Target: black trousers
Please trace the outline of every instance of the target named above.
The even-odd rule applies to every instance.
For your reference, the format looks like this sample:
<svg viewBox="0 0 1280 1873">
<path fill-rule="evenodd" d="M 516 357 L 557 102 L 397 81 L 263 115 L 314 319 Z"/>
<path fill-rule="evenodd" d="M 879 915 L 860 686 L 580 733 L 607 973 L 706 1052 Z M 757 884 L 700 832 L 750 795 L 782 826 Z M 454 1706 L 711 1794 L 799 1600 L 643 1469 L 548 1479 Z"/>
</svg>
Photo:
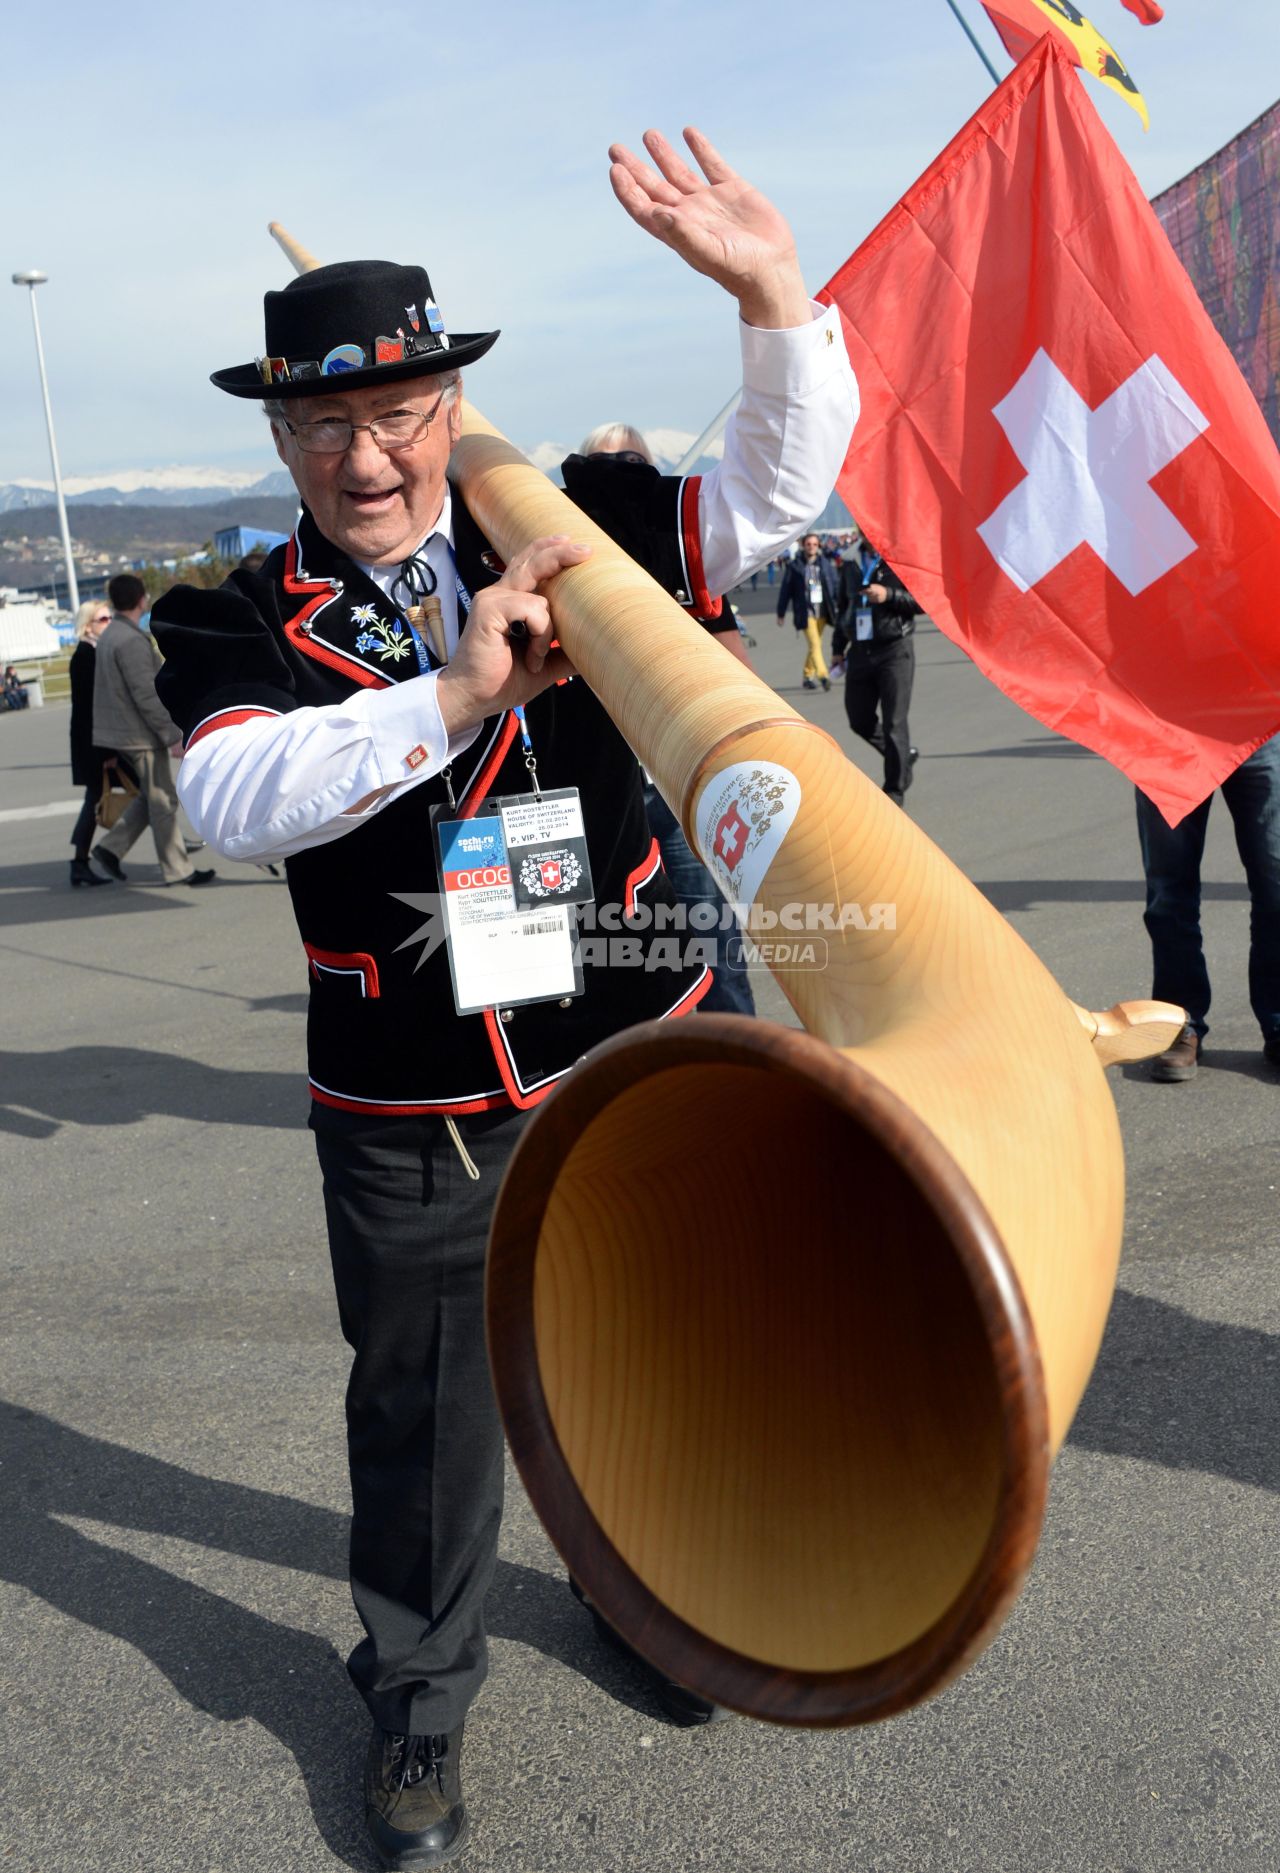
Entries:
<svg viewBox="0 0 1280 1873">
<path fill-rule="evenodd" d="M 86 860 L 97 829 L 96 810 L 101 793 L 100 781 L 97 786 L 87 786 L 81 809 L 71 835 L 70 841 L 76 860 Z"/>
<path fill-rule="evenodd" d="M 845 692 L 845 709 L 851 730 L 884 754 L 884 791 L 900 805 L 912 778 L 908 716 L 915 669 L 914 643 L 910 637 L 883 642 L 853 643 L 848 647 Z M 878 708 L 883 726 L 877 722 Z"/>
<path fill-rule="evenodd" d="M 323 1176 L 329 1239 L 342 1331 L 354 1352 L 346 1402 L 353 1513 L 350 1562 L 352 1594 L 366 1633 L 347 1666 L 376 1722 L 391 1731 L 432 1735 L 458 1727 L 483 1681 L 488 1663 L 482 1608 L 494 1569 L 503 1495 L 503 1439 L 489 1376 L 483 1316 L 484 1251 L 497 1185 L 527 1115 L 509 1108 L 456 1121 L 482 1178 L 470 1181 L 441 1118 L 369 1118 L 313 1104 L 311 1122 Z"/>
</svg>

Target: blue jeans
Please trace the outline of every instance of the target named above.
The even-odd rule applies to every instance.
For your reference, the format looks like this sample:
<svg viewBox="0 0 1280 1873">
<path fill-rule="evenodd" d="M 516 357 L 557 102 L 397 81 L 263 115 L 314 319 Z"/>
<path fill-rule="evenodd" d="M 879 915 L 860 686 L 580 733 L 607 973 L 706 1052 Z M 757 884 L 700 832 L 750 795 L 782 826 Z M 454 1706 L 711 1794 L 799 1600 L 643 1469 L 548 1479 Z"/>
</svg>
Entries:
<svg viewBox="0 0 1280 1873">
<path fill-rule="evenodd" d="M 650 829 L 658 841 L 663 865 L 680 902 L 687 906 L 711 903 L 722 917 L 725 902 L 713 878 L 689 846 L 680 825 L 655 787 L 646 781 L 644 797 Z M 700 1010 L 754 1016 L 755 1008 L 735 921 L 727 929 L 718 924 L 715 933 L 716 960 L 712 986 L 699 1004 Z M 738 967 L 729 965 L 731 952 Z"/>
<path fill-rule="evenodd" d="M 1200 868 L 1212 796 L 1172 829 L 1151 801 L 1138 790 L 1137 817 L 1147 891 L 1144 921 L 1153 945 L 1153 998 L 1185 1006 L 1199 1036 L 1206 1035 L 1211 993 L 1200 929 Z M 1245 871 L 1251 899 L 1249 974 L 1250 1001 L 1265 1043 L 1280 1040 L 1280 735 L 1265 743 L 1222 783 L 1221 792 L 1233 820 L 1237 846 Z"/>
</svg>

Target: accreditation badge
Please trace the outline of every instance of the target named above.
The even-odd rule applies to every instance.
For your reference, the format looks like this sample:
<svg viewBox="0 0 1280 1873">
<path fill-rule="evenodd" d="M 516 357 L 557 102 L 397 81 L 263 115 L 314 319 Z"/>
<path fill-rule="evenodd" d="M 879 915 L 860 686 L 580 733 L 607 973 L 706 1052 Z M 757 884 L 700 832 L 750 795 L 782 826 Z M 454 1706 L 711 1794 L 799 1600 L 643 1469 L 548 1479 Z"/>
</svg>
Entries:
<svg viewBox="0 0 1280 1873">
<path fill-rule="evenodd" d="M 500 797 L 491 803 L 499 815 L 506 845 L 516 906 L 530 910 L 553 904 L 587 905 L 593 902 L 594 894 L 579 791 L 574 787 L 544 792 Z"/>
<path fill-rule="evenodd" d="M 873 637 L 873 614 L 869 608 L 860 608 L 855 613 L 855 635 L 856 641 L 863 642 L 871 641 Z"/>
<path fill-rule="evenodd" d="M 502 820 L 497 812 L 466 819 L 448 818 L 449 808 L 435 808 L 432 820 L 455 1004 L 460 1015 L 581 994 L 582 976 L 575 945 L 576 926 L 567 904 L 546 904 L 533 912 L 517 907 Z"/>
</svg>

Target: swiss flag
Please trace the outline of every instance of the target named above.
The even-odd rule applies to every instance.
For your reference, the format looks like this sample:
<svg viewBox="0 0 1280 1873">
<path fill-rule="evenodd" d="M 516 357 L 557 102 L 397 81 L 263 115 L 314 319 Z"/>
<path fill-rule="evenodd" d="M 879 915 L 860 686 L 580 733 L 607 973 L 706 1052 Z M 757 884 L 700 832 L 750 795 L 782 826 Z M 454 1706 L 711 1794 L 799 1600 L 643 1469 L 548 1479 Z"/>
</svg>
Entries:
<svg viewBox="0 0 1280 1873">
<path fill-rule="evenodd" d="M 1131 777 L 1175 824 L 1280 726 L 1280 459 L 1259 408 L 1123 159 L 1097 117 L 1063 52 L 1043 39 L 818 296 L 839 306 L 863 408 L 838 486 L 855 517 L 936 623 L 1014 700 L 1048 726 L 1101 754 Z"/>
<path fill-rule="evenodd" d="M 740 811 L 736 798 L 718 821 L 713 837 L 713 849 L 729 870 L 736 870 L 745 852 L 750 827 Z"/>
</svg>

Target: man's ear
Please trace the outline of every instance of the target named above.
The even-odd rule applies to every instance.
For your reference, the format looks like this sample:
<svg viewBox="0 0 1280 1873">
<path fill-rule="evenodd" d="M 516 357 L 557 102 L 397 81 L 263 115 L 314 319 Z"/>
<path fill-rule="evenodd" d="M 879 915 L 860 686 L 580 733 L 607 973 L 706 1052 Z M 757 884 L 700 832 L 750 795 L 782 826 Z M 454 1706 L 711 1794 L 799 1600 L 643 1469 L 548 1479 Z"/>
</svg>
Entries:
<svg viewBox="0 0 1280 1873">
<path fill-rule="evenodd" d="M 271 421 L 271 431 L 275 448 L 280 459 L 287 467 L 288 463 L 280 427 L 277 421 L 274 417 Z"/>
<path fill-rule="evenodd" d="M 457 391 L 447 410 L 448 432 L 451 450 L 457 444 L 461 436 L 463 387 L 460 379 Z"/>
</svg>

